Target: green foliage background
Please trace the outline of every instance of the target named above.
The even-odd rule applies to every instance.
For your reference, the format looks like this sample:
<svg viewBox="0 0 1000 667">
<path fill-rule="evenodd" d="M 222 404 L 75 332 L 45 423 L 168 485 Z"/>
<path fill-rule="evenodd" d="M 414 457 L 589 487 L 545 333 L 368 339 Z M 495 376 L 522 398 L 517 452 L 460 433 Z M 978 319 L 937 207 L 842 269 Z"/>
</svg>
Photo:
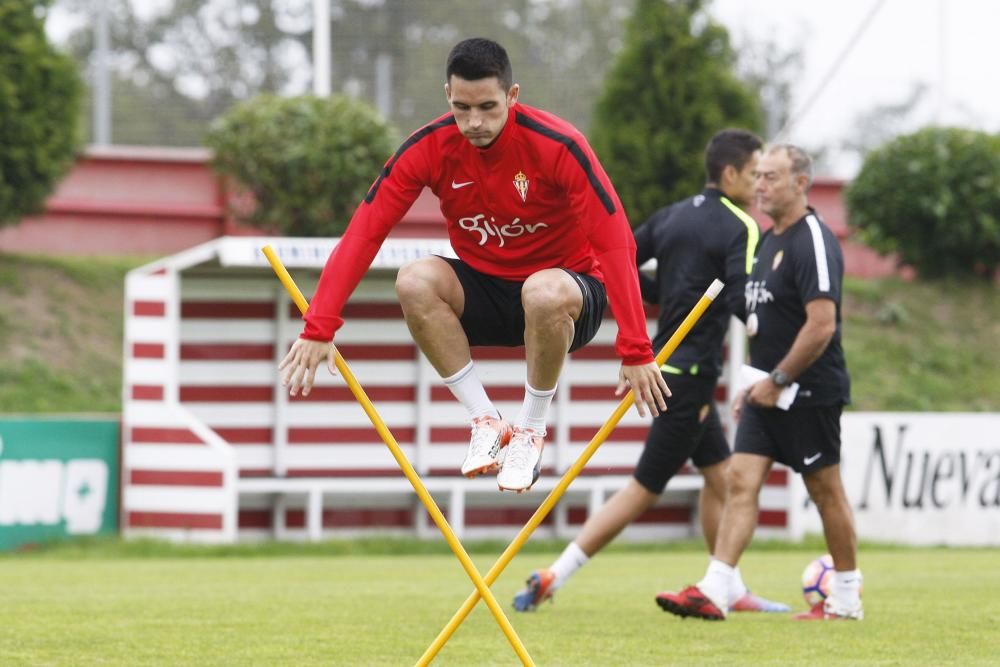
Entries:
<svg viewBox="0 0 1000 667">
<path fill-rule="evenodd" d="M 1000 137 L 968 129 L 931 127 L 895 139 L 868 154 L 861 171 L 845 192 L 851 224 L 860 230 L 862 240 L 876 249 L 887 253 L 896 252 L 903 263 L 912 265 L 924 277 L 992 278 L 1000 266 Z"/>
<path fill-rule="evenodd" d="M 702 0 L 639 0 L 627 25 L 624 46 L 609 69 L 603 90 L 597 102 L 590 134 L 591 142 L 617 190 L 634 227 L 657 209 L 699 191 L 704 183 L 703 151 L 712 135 L 725 127 L 742 127 L 758 132 L 763 124 L 759 98 L 735 74 L 736 57 L 725 29 L 705 14 Z"/>
<path fill-rule="evenodd" d="M 383 119 L 366 103 L 340 95 L 323 98 L 308 96 L 286 98 L 265 94 L 233 107 L 213 124 L 206 138 L 206 145 L 215 151 L 213 166 L 221 174 L 232 179 L 252 195 L 255 204 L 235 213 L 247 223 L 293 236 L 339 236 L 346 227 L 351 215 L 394 148 L 394 135 Z"/>
<path fill-rule="evenodd" d="M 46 38 L 43 21 L 45 3 L 22 0 L 2 0 L 0 4 L 0 225 L 15 223 L 22 217 L 39 211 L 45 198 L 72 163 L 78 140 L 78 123 L 81 86 L 74 61 L 55 50 Z"/>
<path fill-rule="evenodd" d="M 844 345 L 852 381 L 852 411 L 1000 411 L 1000 359 L 994 342 L 1000 338 L 1000 300 L 991 284 L 847 278 L 844 287 Z M 150 258 L 69 258 L 35 257 L 0 253 L 0 413 L 116 412 L 121 410 L 122 378 L 123 287 L 126 270 L 147 262 Z"/>
</svg>

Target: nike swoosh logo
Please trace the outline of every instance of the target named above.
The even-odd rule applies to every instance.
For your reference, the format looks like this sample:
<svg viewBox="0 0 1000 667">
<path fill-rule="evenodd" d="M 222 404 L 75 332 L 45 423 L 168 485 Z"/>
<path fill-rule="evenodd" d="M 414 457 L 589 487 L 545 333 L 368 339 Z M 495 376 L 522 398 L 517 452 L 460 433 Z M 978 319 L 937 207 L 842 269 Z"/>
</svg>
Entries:
<svg viewBox="0 0 1000 667">
<path fill-rule="evenodd" d="M 804 465 L 808 466 L 809 465 L 819 459 L 822 455 L 821 451 L 810 457 L 806 457 L 803 459 Z"/>
<path fill-rule="evenodd" d="M 452 189 L 459 189 L 468 185 L 470 185 L 475 182 L 473 181 L 458 183 L 453 180 L 451 185 Z"/>
</svg>

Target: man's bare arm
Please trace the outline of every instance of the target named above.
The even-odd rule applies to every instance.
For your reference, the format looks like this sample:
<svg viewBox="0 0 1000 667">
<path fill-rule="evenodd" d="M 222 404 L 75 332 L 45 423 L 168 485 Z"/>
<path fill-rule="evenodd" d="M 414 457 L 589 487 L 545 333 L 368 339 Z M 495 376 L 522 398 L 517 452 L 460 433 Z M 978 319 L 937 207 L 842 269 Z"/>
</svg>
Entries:
<svg viewBox="0 0 1000 667">
<path fill-rule="evenodd" d="M 776 367 L 793 380 L 802 373 L 823 354 L 836 332 L 836 303 L 829 298 L 818 298 L 806 303 L 806 321 L 796 336 L 790 349 Z M 782 389 L 770 377 L 754 384 L 749 390 L 747 399 L 751 404 L 766 407 L 774 407 Z"/>
</svg>

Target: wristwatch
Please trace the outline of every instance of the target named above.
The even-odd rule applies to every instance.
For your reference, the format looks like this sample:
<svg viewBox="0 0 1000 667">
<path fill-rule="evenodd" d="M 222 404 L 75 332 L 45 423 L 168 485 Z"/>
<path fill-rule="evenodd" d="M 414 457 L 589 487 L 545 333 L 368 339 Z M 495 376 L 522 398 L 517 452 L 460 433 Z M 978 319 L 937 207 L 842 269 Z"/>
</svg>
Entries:
<svg viewBox="0 0 1000 667">
<path fill-rule="evenodd" d="M 776 367 L 770 374 L 770 378 L 773 382 L 773 383 L 779 387 L 787 387 L 792 381 L 788 375 Z"/>
</svg>

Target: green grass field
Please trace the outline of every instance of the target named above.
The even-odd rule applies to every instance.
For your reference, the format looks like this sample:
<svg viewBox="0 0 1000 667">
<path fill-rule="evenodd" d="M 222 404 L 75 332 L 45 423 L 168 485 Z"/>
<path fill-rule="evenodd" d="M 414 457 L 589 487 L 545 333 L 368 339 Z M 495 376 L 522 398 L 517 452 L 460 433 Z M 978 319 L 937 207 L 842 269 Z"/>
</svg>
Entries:
<svg viewBox="0 0 1000 667">
<path fill-rule="evenodd" d="M 440 553 L 440 541 L 432 553 L 324 555 L 322 548 L 306 546 L 295 556 L 297 546 L 253 552 L 249 550 L 147 549 L 73 549 L 0 557 L 0 665 L 413 665 L 473 588 L 453 555 Z M 643 549 L 614 548 L 596 558 L 536 614 L 516 614 L 509 602 L 530 570 L 550 564 L 556 552 L 532 550 L 518 556 L 492 588 L 537 665 L 723 665 L 746 664 L 861 665 L 996 665 L 1000 657 L 1000 576 L 996 550 L 865 547 L 861 550 L 866 618 L 863 622 L 794 622 L 786 615 L 737 614 L 721 624 L 679 619 L 661 611 L 652 600 L 655 593 L 699 579 L 707 559 L 698 547 Z M 768 545 L 750 550 L 740 568 L 754 590 L 804 610 L 798 583 L 799 572 L 815 554 L 809 548 Z M 482 602 L 439 654 L 436 665 L 514 665 L 520 662 Z M 474 562 L 485 573 L 496 556 L 475 550 Z"/>
</svg>

